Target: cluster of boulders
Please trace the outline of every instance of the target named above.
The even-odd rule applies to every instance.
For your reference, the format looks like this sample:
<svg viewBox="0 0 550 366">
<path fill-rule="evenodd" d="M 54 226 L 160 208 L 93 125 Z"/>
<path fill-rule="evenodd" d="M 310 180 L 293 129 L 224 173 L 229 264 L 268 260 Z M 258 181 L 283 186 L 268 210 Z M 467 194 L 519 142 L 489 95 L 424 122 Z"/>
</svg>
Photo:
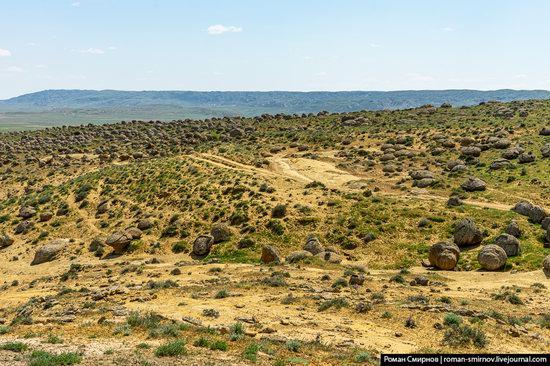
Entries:
<svg viewBox="0 0 550 366">
<path fill-rule="evenodd" d="M 460 257 L 460 248 L 480 245 L 484 239 L 484 235 L 473 220 L 469 218 L 465 218 L 455 224 L 453 241 L 441 242 L 435 244 L 430 248 L 429 255 L 429 262 L 434 267 L 445 270 L 451 270 L 455 268 Z M 521 235 L 521 229 L 516 221 L 512 221 L 506 228 L 504 233 L 495 238 L 494 244 L 483 245 L 478 254 L 478 261 L 482 269 L 493 270 L 502 268 L 506 263 L 508 257 L 517 256 L 521 254 L 521 245 L 518 239 Z"/>
<path fill-rule="evenodd" d="M 261 261 L 266 264 L 273 263 L 296 263 L 310 257 L 315 257 L 327 262 L 337 264 L 341 263 L 342 258 L 334 248 L 324 248 L 317 237 L 310 235 L 306 240 L 302 250 L 291 252 L 284 259 L 276 247 L 270 245 L 266 245 L 262 247 Z"/>
<path fill-rule="evenodd" d="M 141 121 L 123 122 L 114 124 L 52 127 L 36 132 L 8 132 L 0 142 L 0 166 L 14 163 L 35 164 L 41 167 L 46 166 L 67 166 L 72 160 L 67 158 L 67 154 L 92 154 L 98 156 L 100 161 L 119 161 L 136 160 L 179 153 L 199 143 L 214 139 L 210 131 L 216 131 L 219 135 L 218 139 L 225 141 L 235 138 L 246 137 L 254 132 L 253 120 L 239 117 L 231 118 L 226 117 L 203 120 L 180 120 L 168 122 L 154 121 Z M 84 156 L 78 161 L 87 161 L 90 157 Z M 22 161 L 17 157 L 20 155 L 26 156 Z"/>
</svg>

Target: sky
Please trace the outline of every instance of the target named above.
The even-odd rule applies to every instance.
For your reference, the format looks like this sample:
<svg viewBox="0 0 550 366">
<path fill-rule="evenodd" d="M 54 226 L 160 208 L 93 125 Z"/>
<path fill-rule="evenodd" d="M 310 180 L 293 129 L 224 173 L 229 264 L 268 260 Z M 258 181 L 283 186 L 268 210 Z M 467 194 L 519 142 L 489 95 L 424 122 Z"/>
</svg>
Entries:
<svg viewBox="0 0 550 366">
<path fill-rule="evenodd" d="M 462 88 L 488 90 L 503 88 L 524 89 L 550 89 L 550 1 L 540 0 L 203 0 L 0 0 L 0 100 L 45 89 L 192 90 L 283 90 L 302 91 L 448 89 Z"/>
</svg>

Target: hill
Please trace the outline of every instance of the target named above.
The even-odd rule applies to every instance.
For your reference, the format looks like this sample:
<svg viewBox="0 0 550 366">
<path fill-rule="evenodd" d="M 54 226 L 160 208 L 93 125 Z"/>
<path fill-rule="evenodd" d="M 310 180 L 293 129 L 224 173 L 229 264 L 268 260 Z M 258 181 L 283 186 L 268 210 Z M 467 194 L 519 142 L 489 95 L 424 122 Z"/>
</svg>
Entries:
<svg viewBox="0 0 550 366">
<path fill-rule="evenodd" d="M 209 364 L 259 366 L 286 365 L 377 365 L 379 353 L 414 352 L 547 353 L 550 336 L 549 278 L 550 274 L 550 100 L 484 104 L 465 108 L 427 107 L 403 110 L 223 118 L 192 121 L 129 121 L 112 124 L 73 126 L 0 133 L 0 268 L 2 303 L 0 310 L 0 365 L 17 366 L 23 360 L 41 356 L 37 348 L 54 354 L 69 353 L 86 365 L 140 365 Z M 28 365 L 46 365 L 33 360 Z"/>
</svg>

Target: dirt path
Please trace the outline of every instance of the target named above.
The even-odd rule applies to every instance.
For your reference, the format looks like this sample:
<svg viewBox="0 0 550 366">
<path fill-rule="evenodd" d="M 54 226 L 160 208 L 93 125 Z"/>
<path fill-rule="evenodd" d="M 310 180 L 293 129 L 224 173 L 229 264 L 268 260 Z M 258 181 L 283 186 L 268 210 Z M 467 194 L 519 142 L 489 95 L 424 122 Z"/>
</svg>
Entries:
<svg viewBox="0 0 550 366">
<path fill-rule="evenodd" d="M 252 173 L 272 177 L 281 177 L 293 180 L 302 183 L 309 183 L 313 181 L 317 181 L 322 183 L 329 188 L 337 189 L 345 191 L 354 191 L 354 183 L 366 183 L 366 180 L 372 178 L 367 175 L 363 176 L 356 175 L 338 168 L 337 168 L 333 162 L 302 158 L 291 158 L 280 156 L 275 156 L 268 158 L 269 163 L 269 169 L 259 168 L 234 161 L 224 157 L 204 153 L 197 155 L 190 156 L 194 159 L 202 161 L 223 168 Z M 423 190 L 414 190 L 407 192 L 396 192 L 383 189 L 377 193 L 382 195 L 405 199 L 428 200 L 442 202 L 446 202 L 448 197 L 431 194 Z M 465 204 L 482 208 L 487 208 L 505 211 L 509 211 L 513 206 L 497 202 L 490 202 L 475 200 L 464 200 Z"/>
</svg>

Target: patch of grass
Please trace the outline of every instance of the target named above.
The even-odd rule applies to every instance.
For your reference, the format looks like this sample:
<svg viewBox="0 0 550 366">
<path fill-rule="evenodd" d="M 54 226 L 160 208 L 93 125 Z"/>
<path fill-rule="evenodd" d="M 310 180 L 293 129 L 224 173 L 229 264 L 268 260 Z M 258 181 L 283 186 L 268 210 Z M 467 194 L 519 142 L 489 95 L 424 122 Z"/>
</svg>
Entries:
<svg viewBox="0 0 550 366">
<path fill-rule="evenodd" d="M 320 312 L 327 310 L 331 308 L 341 309 L 343 307 L 348 307 L 348 303 L 346 299 L 342 298 L 337 298 L 329 300 L 328 300 L 324 302 L 319 305 L 318 310 Z"/>
<path fill-rule="evenodd" d="M 300 349 L 302 345 L 302 343 L 296 340 L 289 340 L 288 342 L 287 340 L 286 347 L 287 349 L 292 352 L 299 352 Z"/>
<path fill-rule="evenodd" d="M 458 325 L 452 325 L 445 333 L 443 340 L 443 344 L 448 345 L 452 347 L 462 347 L 471 344 L 479 348 L 484 348 L 488 344 L 488 340 L 485 334 L 482 330 L 478 328 L 474 328 L 467 325 L 462 326 Z"/>
<path fill-rule="evenodd" d="M 251 343 L 245 348 L 243 352 L 243 356 L 244 358 L 253 362 L 256 362 L 257 358 L 257 354 L 260 349 L 259 345 L 255 343 Z"/>
<path fill-rule="evenodd" d="M 229 292 L 226 289 L 222 289 L 215 294 L 214 298 L 217 299 L 221 299 L 226 298 L 230 296 Z"/>
<path fill-rule="evenodd" d="M 273 276 L 262 279 L 261 283 L 268 286 L 273 287 L 284 287 L 288 286 L 288 284 L 283 276 L 277 275 Z"/>
<path fill-rule="evenodd" d="M 155 357 L 173 357 L 183 355 L 187 353 L 185 346 L 185 342 L 182 340 L 178 340 L 166 343 L 158 347 L 155 351 Z"/>
<path fill-rule="evenodd" d="M 358 363 L 368 363 L 372 362 L 372 355 L 367 351 L 360 351 L 356 353 L 354 357 L 354 361 Z"/>
<path fill-rule="evenodd" d="M 61 344 L 63 343 L 63 339 L 55 335 L 51 334 L 52 335 L 49 335 L 45 341 L 45 343 L 54 344 Z"/>
<path fill-rule="evenodd" d="M 11 331 L 11 327 L 4 325 L 0 325 L 0 335 L 3 335 L 9 333 Z"/>
<path fill-rule="evenodd" d="M 19 342 L 12 342 L 8 343 L 0 344 L 0 350 L 4 350 L 9 351 L 21 353 L 28 349 L 28 347 L 25 343 Z"/>
<path fill-rule="evenodd" d="M 48 352 L 42 351 L 35 351 L 31 354 L 28 366 L 66 366 L 78 364 L 83 360 L 80 354 L 71 352 L 66 353 L 54 354 Z"/>
<path fill-rule="evenodd" d="M 394 282 L 402 284 L 405 284 L 406 282 L 405 278 L 400 274 L 396 274 L 390 278 L 390 282 Z"/>
<path fill-rule="evenodd" d="M 461 324 L 462 322 L 462 318 L 458 315 L 453 313 L 449 313 L 445 315 L 444 320 L 444 325 L 450 326 L 455 325 L 457 326 Z"/>
<path fill-rule="evenodd" d="M 244 325 L 240 322 L 238 322 L 231 325 L 229 335 L 230 333 L 230 340 L 234 341 L 242 339 L 244 337 L 245 329 Z"/>
<path fill-rule="evenodd" d="M 209 346 L 210 350 L 215 350 L 224 351 L 224 352 L 228 350 L 228 346 L 227 342 L 220 340 L 216 340 L 218 341 L 213 341 Z"/>
</svg>

